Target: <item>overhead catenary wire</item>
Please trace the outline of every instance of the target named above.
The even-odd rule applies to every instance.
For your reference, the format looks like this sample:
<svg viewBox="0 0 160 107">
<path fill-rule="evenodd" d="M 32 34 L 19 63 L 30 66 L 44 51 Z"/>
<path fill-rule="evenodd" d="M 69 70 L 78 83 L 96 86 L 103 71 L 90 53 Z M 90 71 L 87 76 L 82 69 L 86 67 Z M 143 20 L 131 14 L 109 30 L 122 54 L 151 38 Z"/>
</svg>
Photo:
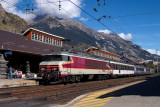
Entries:
<svg viewBox="0 0 160 107">
<path fill-rule="evenodd" d="M 134 30 L 124 21 L 126 20 L 121 20 L 129 29 L 132 33 L 133 31 L 133 34 L 136 34 Z M 118 14 L 113 10 L 115 9 L 110 6 L 108 6 L 112 12 L 113 13 L 116 15 Z M 135 43 L 134 38 L 133 38 L 130 40 L 134 43 Z M 114 19 L 114 20 L 118 18 L 112 18 L 110 19 Z M 105 11 L 107 10 L 103 7 Z M 108 4 L 109 4 L 109 3 L 108 2 Z M 118 22 L 117 21 L 117 23 L 118 23 Z"/>
<path fill-rule="evenodd" d="M 89 13 L 76 4 L 70 0 L 69 0 L 70 2 L 80 9 L 85 13 L 91 17 L 102 25 L 112 32 L 116 34 L 117 34 L 117 33 L 107 26 L 101 22 L 97 20 L 94 16 Z"/>
<path fill-rule="evenodd" d="M 80 20 L 73 15 L 69 12 L 63 8 L 61 6 L 61 10 L 65 11 L 67 13 L 73 17 L 75 17 L 75 18 L 78 22 Z M 48 0 L 48 2 L 49 2 L 58 7 L 60 6 L 58 5 L 56 5 L 55 2 L 52 2 Z M 82 22 L 81 23 L 86 26 L 88 26 Z"/>
<path fill-rule="evenodd" d="M 119 18 L 123 17 L 136 16 L 142 15 L 153 14 L 159 14 L 160 12 L 160 11 L 156 11 L 158 12 L 149 12 L 136 14 L 125 15 L 121 16 L 111 17 L 112 18 Z"/>
<path fill-rule="evenodd" d="M 112 18 L 113 20 L 119 27 L 122 31 L 127 33 L 125 29 L 116 21 L 116 18 Z M 105 8 L 106 7 L 101 7 L 103 10 L 110 14 Z M 111 19 L 111 15 L 108 15 L 108 19 Z M 106 17 L 106 19 L 107 19 L 107 18 Z"/>
<path fill-rule="evenodd" d="M 103 19 L 110 19 L 110 17 L 111 17 L 103 6 L 104 5 L 99 6 L 103 9 L 103 11 L 107 12 L 108 15 L 105 14 L 107 13 L 105 13 L 98 18 L 97 20 L 100 21 Z M 115 19 L 111 19 L 116 23 L 114 23 L 110 20 L 106 20 L 109 22 L 113 25 L 113 24 L 117 24 L 115 25 L 120 27 L 119 28 L 124 32 L 126 32 Z M 94 7 L 90 7 L 88 3 L 88 5 L 85 5 L 91 8 L 92 8 Z M 100 12 L 95 12 L 98 13 Z"/>
</svg>

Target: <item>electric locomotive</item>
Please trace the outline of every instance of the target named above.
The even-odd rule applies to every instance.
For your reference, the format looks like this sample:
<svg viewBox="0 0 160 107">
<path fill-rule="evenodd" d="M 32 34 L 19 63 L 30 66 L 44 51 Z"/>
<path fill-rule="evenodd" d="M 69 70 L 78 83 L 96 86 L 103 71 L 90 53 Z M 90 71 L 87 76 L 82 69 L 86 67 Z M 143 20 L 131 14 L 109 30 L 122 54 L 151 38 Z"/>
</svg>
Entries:
<svg viewBox="0 0 160 107">
<path fill-rule="evenodd" d="M 43 60 L 40 64 L 40 71 L 44 73 L 43 76 L 43 81 L 47 83 L 48 81 L 48 83 L 53 81 L 54 82 L 60 81 L 64 83 L 69 82 L 78 82 L 81 80 L 95 79 L 98 80 L 107 79 L 111 74 L 109 63 L 109 61 L 107 60 L 102 59 L 85 55 L 77 54 L 78 53 L 62 52 L 54 52 L 50 54 L 43 55 Z"/>
</svg>

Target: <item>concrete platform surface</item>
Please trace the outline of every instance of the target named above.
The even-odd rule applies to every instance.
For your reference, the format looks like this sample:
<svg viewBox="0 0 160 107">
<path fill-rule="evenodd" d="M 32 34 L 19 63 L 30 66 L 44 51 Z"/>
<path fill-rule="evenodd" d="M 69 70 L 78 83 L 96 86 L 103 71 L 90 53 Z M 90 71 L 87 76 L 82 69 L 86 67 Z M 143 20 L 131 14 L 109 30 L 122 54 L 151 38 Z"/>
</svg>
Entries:
<svg viewBox="0 0 160 107">
<path fill-rule="evenodd" d="M 86 96 L 73 102 L 68 106 L 64 105 L 60 107 L 160 107 L 160 77 L 155 77 L 153 78 L 134 82 L 110 88 L 103 90 L 97 91 L 90 94 L 84 95 Z M 53 106 L 46 106 L 49 107 L 55 107 Z"/>
<path fill-rule="evenodd" d="M 38 85 L 39 85 L 39 82 L 35 79 L 11 79 L 13 80 L 9 79 L 0 79 L 0 88 L 5 88 L 14 87 L 25 86 Z"/>
</svg>

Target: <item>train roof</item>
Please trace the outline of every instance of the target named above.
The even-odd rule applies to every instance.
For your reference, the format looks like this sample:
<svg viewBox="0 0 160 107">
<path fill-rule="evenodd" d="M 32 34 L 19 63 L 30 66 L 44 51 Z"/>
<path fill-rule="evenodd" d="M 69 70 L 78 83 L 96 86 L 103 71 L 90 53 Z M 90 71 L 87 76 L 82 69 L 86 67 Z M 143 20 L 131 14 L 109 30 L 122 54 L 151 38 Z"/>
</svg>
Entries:
<svg viewBox="0 0 160 107">
<path fill-rule="evenodd" d="M 115 62 L 117 61 L 110 61 L 110 63 L 112 63 L 121 65 L 134 66 L 136 65 L 134 65 L 122 62 L 117 62 L 119 61 Z"/>
<path fill-rule="evenodd" d="M 138 65 L 135 65 L 135 67 L 140 68 L 146 68 L 146 67 Z"/>
<path fill-rule="evenodd" d="M 77 56 L 90 59 L 99 60 L 103 61 L 107 61 L 111 63 L 114 63 L 123 65 L 127 65 L 134 66 L 134 65 L 126 63 L 122 62 L 124 61 L 119 61 L 107 59 L 100 57 L 96 57 L 96 56 L 84 53 L 80 53 L 79 51 L 79 53 L 75 52 L 61 51 L 63 52 L 53 52 L 46 54 L 42 54 L 45 55 L 66 55 L 73 56 Z"/>
<path fill-rule="evenodd" d="M 42 55 L 63 55 L 76 56 L 90 59 L 99 60 L 104 61 L 108 61 L 109 63 L 109 60 L 105 59 L 92 56 L 89 54 L 82 53 L 70 52 L 50 52 L 52 53 L 44 54 Z"/>
</svg>

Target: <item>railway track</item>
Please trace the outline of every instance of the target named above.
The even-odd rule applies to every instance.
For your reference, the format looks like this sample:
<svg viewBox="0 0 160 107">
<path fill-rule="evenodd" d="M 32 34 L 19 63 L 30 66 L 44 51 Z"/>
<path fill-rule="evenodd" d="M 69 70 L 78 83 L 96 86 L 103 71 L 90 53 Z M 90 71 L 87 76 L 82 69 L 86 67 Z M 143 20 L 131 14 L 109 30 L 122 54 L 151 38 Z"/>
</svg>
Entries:
<svg viewBox="0 0 160 107">
<path fill-rule="evenodd" d="M 124 84 L 140 80 L 142 80 L 150 78 L 157 76 L 160 76 L 160 74 L 158 74 L 154 75 L 140 76 L 134 77 L 120 78 L 112 79 L 101 81 L 95 81 L 83 82 L 76 84 L 77 83 L 72 84 L 62 85 L 63 84 L 57 85 L 42 86 L 44 85 L 37 86 L 23 87 L 16 88 L 0 89 L 0 99 L 3 98 L 16 98 L 22 100 L 33 100 L 39 102 L 43 101 L 43 104 L 53 103 L 56 104 L 64 104 L 80 95 L 99 90 L 109 88 L 115 86 Z"/>
</svg>

